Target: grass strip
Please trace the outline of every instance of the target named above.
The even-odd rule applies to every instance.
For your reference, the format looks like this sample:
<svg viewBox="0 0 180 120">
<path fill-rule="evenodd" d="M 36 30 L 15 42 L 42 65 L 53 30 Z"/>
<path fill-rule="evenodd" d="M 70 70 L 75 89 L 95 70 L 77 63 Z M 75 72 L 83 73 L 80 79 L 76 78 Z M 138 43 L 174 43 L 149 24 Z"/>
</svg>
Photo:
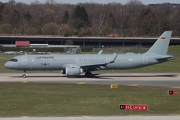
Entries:
<svg viewBox="0 0 180 120">
<path fill-rule="evenodd" d="M 110 85 L 89 85 L 83 84 L 85 85 L 72 84 L 38 83 L 0 83 L 0 117 L 13 116 L 69 116 L 89 115 L 93 116 L 100 115 L 159 115 L 176 114 L 180 114 L 180 95 L 173 96 L 168 95 L 167 92 L 170 88 L 162 87 L 152 87 L 144 86 L 146 87 L 138 86 L 120 86 L 116 89 L 110 89 Z M 119 104 L 147 104 L 149 107 L 149 111 L 124 111 L 119 109 Z"/>
</svg>

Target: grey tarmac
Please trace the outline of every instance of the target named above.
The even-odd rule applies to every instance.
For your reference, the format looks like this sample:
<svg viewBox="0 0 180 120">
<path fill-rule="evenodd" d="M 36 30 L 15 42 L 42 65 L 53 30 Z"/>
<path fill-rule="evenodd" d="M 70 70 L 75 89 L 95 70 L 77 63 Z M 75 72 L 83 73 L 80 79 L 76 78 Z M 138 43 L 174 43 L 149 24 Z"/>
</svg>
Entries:
<svg viewBox="0 0 180 120">
<path fill-rule="evenodd" d="M 49 72 L 45 72 L 43 73 L 27 73 L 27 77 L 26 78 L 22 78 L 21 75 L 21 73 L 0 73 L 0 82 L 30 82 L 49 83 L 60 83 L 79 84 L 104 84 L 109 85 L 114 84 L 132 86 L 159 86 L 176 88 L 180 88 L 180 73 L 94 73 L 97 75 L 93 78 L 86 78 L 85 76 L 81 75 L 80 77 L 72 78 L 68 78 L 64 76 L 60 73 Z"/>
</svg>

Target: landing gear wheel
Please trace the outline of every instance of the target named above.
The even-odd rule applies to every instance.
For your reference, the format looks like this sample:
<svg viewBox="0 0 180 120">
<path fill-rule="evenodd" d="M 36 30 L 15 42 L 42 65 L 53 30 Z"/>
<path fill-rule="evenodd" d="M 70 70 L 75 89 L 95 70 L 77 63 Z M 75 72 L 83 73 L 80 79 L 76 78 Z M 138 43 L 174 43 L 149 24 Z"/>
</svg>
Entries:
<svg viewBox="0 0 180 120">
<path fill-rule="evenodd" d="M 91 72 L 87 72 L 86 71 L 85 76 L 91 78 L 95 76 L 91 73 Z"/>
<path fill-rule="evenodd" d="M 24 78 L 26 78 L 26 70 L 24 70 L 24 72 L 22 76 Z"/>
<path fill-rule="evenodd" d="M 23 74 L 22 77 L 25 78 L 26 78 L 26 74 Z"/>
<path fill-rule="evenodd" d="M 94 76 L 91 72 L 89 75 L 90 78 L 93 78 Z"/>
</svg>

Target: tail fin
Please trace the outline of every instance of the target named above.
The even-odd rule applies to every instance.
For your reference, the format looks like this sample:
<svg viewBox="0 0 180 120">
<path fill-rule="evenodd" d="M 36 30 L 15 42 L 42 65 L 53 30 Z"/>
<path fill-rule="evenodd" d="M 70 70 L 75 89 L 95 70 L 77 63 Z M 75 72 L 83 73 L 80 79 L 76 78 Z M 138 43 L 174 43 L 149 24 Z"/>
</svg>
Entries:
<svg viewBox="0 0 180 120">
<path fill-rule="evenodd" d="M 167 53 L 170 40 L 172 32 L 173 31 L 165 31 L 158 39 L 153 45 L 146 53 L 157 53 L 162 55 L 166 55 Z"/>
</svg>

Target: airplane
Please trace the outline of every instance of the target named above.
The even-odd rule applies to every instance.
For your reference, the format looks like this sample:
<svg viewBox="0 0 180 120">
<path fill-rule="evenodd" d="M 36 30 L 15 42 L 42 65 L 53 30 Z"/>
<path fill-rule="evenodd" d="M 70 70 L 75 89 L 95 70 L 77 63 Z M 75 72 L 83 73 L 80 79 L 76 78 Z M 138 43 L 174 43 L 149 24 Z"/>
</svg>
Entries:
<svg viewBox="0 0 180 120">
<path fill-rule="evenodd" d="M 99 70 L 115 70 L 120 69 L 120 70 L 137 68 L 144 67 L 169 61 L 174 59 L 174 56 L 170 55 L 167 55 L 168 48 L 172 32 L 173 31 L 165 31 L 157 40 L 147 52 L 140 54 L 141 53 L 135 54 L 136 53 L 116 54 L 117 53 L 111 54 L 101 54 L 101 52 L 98 54 L 48 54 L 43 55 L 37 54 L 29 54 L 21 55 L 14 57 L 4 64 L 5 67 L 10 69 L 19 70 L 23 70 L 24 72 L 21 77 L 26 77 L 26 71 L 29 70 L 62 70 L 62 74 L 64 74 L 68 77 L 75 77 L 80 76 L 84 72 L 86 77 L 94 77 L 94 74 L 92 74 L 92 71 Z"/>
</svg>

